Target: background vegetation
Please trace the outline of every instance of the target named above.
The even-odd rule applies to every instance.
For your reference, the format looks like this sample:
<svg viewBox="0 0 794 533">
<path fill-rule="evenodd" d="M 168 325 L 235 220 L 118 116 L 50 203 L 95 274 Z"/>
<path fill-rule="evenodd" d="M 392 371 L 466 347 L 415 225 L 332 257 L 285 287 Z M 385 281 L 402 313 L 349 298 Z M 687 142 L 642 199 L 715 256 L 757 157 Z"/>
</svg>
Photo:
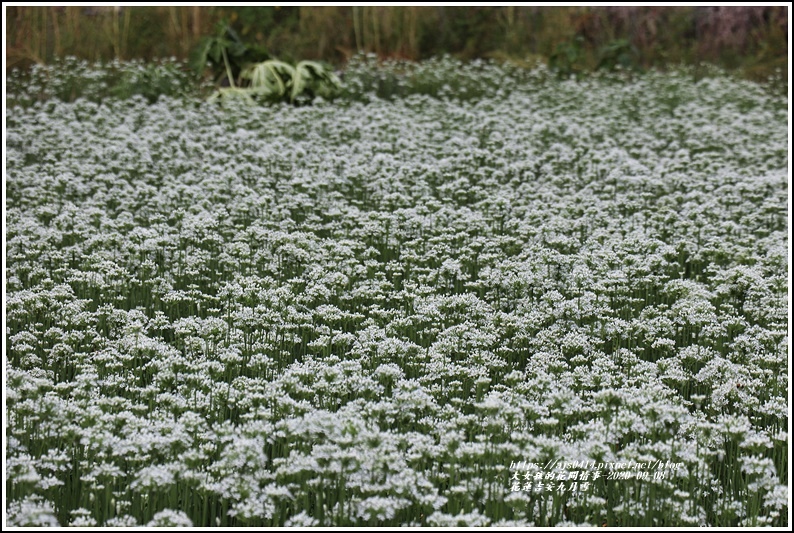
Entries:
<svg viewBox="0 0 794 533">
<path fill-rule="evenodd" d="M 788 52 L 787 44 L 788 26 L 786 6 L 680 7 L 328 7 L 10 7 L 6 8 L 7 69 L 45 63 L 70 55 L 91 61 L 118 59 L 187 58 L 204 36 L 212 34 L 218 22 L 227 20 L 246 43 L 266 49 L 273 57 L 292 62 L 304 59 L 320 59 L 340 66 L 358 51 L 375 53 L 379 58 L 419 60 L 447 53 L 462 59 L 487 58 L 532 64 L 541 59 L 565 74 L 619 65 L 632 68 L 662 67 L 673 62 L 694 65 L 707 62 L 731 69 L 751 79 L 765 80 L 772 76 L 787 78 Z"/>
</svg>

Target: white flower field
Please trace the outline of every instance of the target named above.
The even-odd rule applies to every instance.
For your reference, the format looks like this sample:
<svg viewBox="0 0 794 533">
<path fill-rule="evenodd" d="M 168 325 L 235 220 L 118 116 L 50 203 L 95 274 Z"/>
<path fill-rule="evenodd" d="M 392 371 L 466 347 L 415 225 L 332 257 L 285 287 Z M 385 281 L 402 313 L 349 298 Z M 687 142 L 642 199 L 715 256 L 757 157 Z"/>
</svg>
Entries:
<svg viewBox="0 0 794 533">
<path fill-rule="evenodd" d="M 304 106 L 223 106 L 182 98 L 51 101 L 6 110 L 6 509 L 9 525 L 434 526 L 788 526 L 788 154 L 786 97 L 721 75 L 698 80 L 682 71 L 561 81 L 541 68 L 519 75 L 488 64 L 458 66 L 462 87 L 437 79 L 438 92 L 378 99 L 352 71 L 346 82 L 361 96 Z M 480 82 L 486 91 L 463 97 Z"/>
</svg>

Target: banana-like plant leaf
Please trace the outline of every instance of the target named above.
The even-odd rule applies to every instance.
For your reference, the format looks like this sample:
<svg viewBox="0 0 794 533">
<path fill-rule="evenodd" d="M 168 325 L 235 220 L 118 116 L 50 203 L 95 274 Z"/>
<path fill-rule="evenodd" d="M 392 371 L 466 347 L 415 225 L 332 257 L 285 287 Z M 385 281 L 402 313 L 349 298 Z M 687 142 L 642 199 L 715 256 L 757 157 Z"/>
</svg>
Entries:
<svg viewBox="0 0 794 533">
<path fill-rule="evenodd" d="M 329 67 L 316 61 L 301 61 L 296 66 L 280 61 L 271 59 L 249 65 L 241 71 L 240 78 L 250 82 L 247 88 L 234 88 L 236 91 L 224 90 L 230 94 L 242 96 L 241 90 L 249 98 L 256 96 L 271 99 L 283 99 L 294 103 L 296 99 L 302 95 L 307 94 L 311 96 L 318 95 L 326 97 L 334 95 L 342 86 L 341 82 Z M 216 94 L 212 96 L 212 100 L 228 96 Z"/>
<path fill-rule="evenodd" d="M 252 96 L 252 90 L 247 88 L 225 87 L 227 88 L 220 88 L 208 98 L 207 102 L 213 102 L 218 100 L 225 101 L 233 99 L 241 99 L 254 106 L 255 102 Z"/>
<path fill-rule="evenodd" d="M 292 85 L 291 100 L 294 102 L 297 97 L 307 91 L 307 90 L 317 94 L 330 95 L 341 88 L 341 82 L 330 68 L 318 62 L 305 60 L 298 63 L 296 67 Z"/>
<path fill-rule="evenodd" d="M 280 96 L 284 96 L 288 90 L 288 86 L 292 84 L 295 68 L 288 64 L 277 60 L 269 60 L 251 65 L 242 72 L 241 77 L 251 81 L 251 88 L 259 90 L 265 89 L 268 94 L 274 94 Z"/>
</svg>

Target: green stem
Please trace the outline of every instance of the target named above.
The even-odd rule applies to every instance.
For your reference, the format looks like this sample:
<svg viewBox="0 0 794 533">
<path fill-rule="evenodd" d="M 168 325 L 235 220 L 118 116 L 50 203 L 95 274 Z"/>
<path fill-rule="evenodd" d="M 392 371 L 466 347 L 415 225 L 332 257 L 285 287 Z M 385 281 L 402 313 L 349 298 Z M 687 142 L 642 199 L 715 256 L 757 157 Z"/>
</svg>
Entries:
<svg viewBox="0 0 794 533">
<path fill-rule="evenodd" d="M 232 88 L 236 88 L 236 87 L 230 66 L 225 48 L 222 48 L 222 53 L 227 74 L 227 77 Z"/>
</svg>

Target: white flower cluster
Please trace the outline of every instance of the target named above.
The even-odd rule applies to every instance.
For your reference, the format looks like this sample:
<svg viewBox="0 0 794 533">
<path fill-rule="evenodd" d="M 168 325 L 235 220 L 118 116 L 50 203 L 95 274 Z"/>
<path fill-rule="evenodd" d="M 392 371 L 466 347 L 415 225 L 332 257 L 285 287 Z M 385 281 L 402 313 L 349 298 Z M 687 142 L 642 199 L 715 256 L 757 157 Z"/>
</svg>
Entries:
<svg viewBox="0 0 794 533">
<path fill-rule="evenodd" d="M 518 76 L 489 64 L 451 69 L 444 61 L 421 66 L 422 80 L 445 74 L 451 87 L 432 96 L 415 92 L 389 102 L 376 97 L 303 107 L 223 108 L 171 99 L 51 102 L 7 109 L 6 435 L 8 516 L 11 525 L 167 526 L 558 525 L 688 526 L 787 525 L 787 342 L 787 102 L 748 82 L 653 72 L 628 81 L 603 78 L 558 82 L 541 69 Z M 588 493 L 511 492 L 509 464 L 519 460 L 546 465 L 549 461 L 683 463 L 686 467 L 663 475 L 614 480 L 601 476 Z M 476 97 L 456 98 L 457 85 L 472 90 L 486 86 Z M 368 75 L 400 80 L 395 66 Z"/>
</svg>

